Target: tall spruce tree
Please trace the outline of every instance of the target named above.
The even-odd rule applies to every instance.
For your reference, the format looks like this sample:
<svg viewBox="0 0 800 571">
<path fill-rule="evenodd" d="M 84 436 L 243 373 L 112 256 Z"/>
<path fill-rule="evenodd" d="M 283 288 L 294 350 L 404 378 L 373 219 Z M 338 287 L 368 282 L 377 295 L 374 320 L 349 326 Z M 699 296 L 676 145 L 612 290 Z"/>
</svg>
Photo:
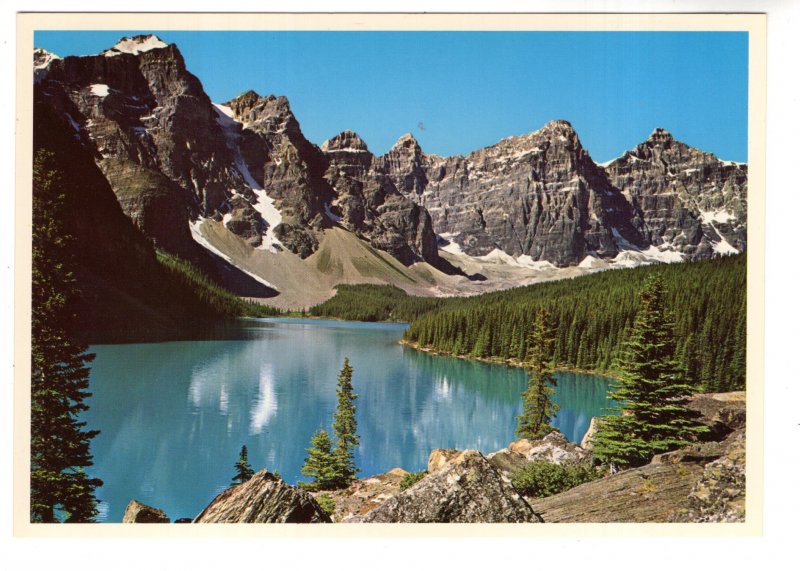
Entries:
<svg viewBox="0 0 800 571">
<path fill-rule="evenodd" d="M 625 468 L 645 464 L 655 455 L 687 445 L 709 429 L 697 421 L 697 415 L 685 407 L 693 388 L 685 381 L 681 368 L 675 358 L 676 346 L 672 316 L 665 305 L 665 290 L 662 280 L 656 275 L 648 278 L 640 295 L 640 305 L 631 335 L 619 362 L 621 376 L 610 395 L 616 402 L 618 415 L 604 417 L 593 439 L 593 453 L 595 457 L 614 466 Z"/>
<path fill-rule="evenodd" d="M 528 351 L 527 360 L 529 372 L 529 380 L 527 389 L 522 393 L 523 407 L 523 413 L 518 418 L 517 434 L 522 438 L 539 439 L 555 429 L 549 424 L 559 409 L 552 399 L 557 381 L 550 363 L 552 359 L 554 336 L 549 313 L 545 310 L 538 310 L 527 343 Z"/>
<path fill-rule="evenodd" d="M 312 436 L 310 446 L 307 450 L 308 454 L 300 471 L 305 476 L 313 479 L 310 483 L 301 482 L 300 486 L 311 491 L 332 489 L 337 487 L 339 478 L 336 472 L 336 467 L 333 455 L 332 444 L 328 431 L 321 429 Z"/>
<path fill-rule="evenodd" d="M 237 485 L 245 482 L 251 479 L 255 473 L 248 461 L 248 451 L 246 445 L 243 445 L 238 459 L 234 466 L 236 472 L 232 480 L 232 485 Z"/>
<path fill-rule="evenodd" d="M 90 396 L 88 363 L 95 357 L 86 352 L 87 346 L 75 340 L 70 332 L 74 316 L 72 308 L 77 292 L 69 246 L 70 238 L 63 233 L 64 208 L 63 181 L 52 153 L 41 150 L 35 154 L 33 173 L 32 267 L 31 421 L 31 467 L 30 482 L 31 494 L 30 517 L 32 522 L 92 522 L 97 514 L 96 488 L 102 485 L 102 480 L 89 477 L 85 469 L 93 464 L 89 441 L 100 432 L 85 429 L 86 423 L 78 420 L 80 413 L 89 409 L 85 401 Z"/>
<path fill-rule="evenodd" d="M 336 442 L 333 454 L 337 477 L 337 486 L 346 487 L 356 479 L 357 468 L 354 459 L 354 450 L 359 444 L 359 438 L 357 434 L 356 411 L 355 401 L 357 397 L 353 390 L 352 379 L 353 370 L 349 363 L 349 358 L 345 359 L 337 380 L 337 408 L 334 416 L 333 429 Z"/>
</svg>

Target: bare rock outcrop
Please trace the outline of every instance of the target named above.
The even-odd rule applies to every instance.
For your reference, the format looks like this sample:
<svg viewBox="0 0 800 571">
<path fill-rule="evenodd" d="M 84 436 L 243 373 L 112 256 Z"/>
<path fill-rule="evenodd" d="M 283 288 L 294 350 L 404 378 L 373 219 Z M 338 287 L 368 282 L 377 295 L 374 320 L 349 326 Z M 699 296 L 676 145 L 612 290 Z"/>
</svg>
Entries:
<svg viewBox="0 0 800 571">
<path fill-rule="evenodd" d="M 254 475 L 250 480 L 222 492 L 195 518 L 194 523 L 330 523 L 331 519 L 322 509 L 310 493 L 293 487 L 264 469 Z"/>
<path fill-rule="evenodd" d="M 680 449 L 655 456 L 648 465 L 614 474 L 544 499 L 529 499 L 531 506 L 547 522 L 732 522 L 743 521 L 745 516 L 745 445 L 746 407 L 744 392 L 694 395 L 687 406 L 700 413 L 702 421 L 712 428 L 705 440 Z"/>
<path fill-rule="evenodd" d="M 313 493 L 315 497 L 323 494 L 329 496 L 336 505 L 332 518 L 334 522 L 349 521 L 353 518 L 357 518 L 366 514 L 380 505 L 390 498 L 401 492 L 401 482 L 410 473 L 398 467 L 385 473 L 357 480 L 344 490 L 320 492 Z"/>
<path fill-rule="evenodd" d="M 148 506 L 134 499 L 127 506 L 122 519 L 122 523 L 170 523 L 170 519 L 165 512 L 159 509 Z"/>
<path fill-rule="evenodd" d="M 511 452 L 516 452 L 522 455 L 529 461 L 547 461 L 555 464 L 574 463 L 586 459 L 588 455 L 585 450 L 571 442 L 561 433 L 557 431 L 553 431 L 540 440 L 521 439 L 511 443 L 508 448 Z"/>
<path fill-rule="evenodd" d="M 592 417 L 589 426 L 580 443 L 580 447 L 585 450 L 591 450 L 593 447 L 592 438 L 596 433 L 598 429 L 600 421 L 598 417 Z"/>
<path fill-rule="evenodd" d="M 738 431 L 733 434 L 721 445 L 722 453 L 720 457 L 706 464 L 703 473 L 693 487 L 688 498 L 688 507 L 677 511 L 670 521 L 687 522 L 745 522 L 746 447 L 744 431 Z"/>
<path fill-rule="evenodd" d="M 450 464 L 464 452 L 462 450 L 452 449 L 434 449 L 429 456 L 427 468 L 427 472 L 431 474 L 436 472 Z"/>
<path fill-rule="evenodd" d="M 424 154 L 414 140 L 404 136 L 382 160 L 385 171 L 401 191 L 429 211 L 437 232 L 469 255 L 483 256 L 497 249 L 514 256 L 528 255 L 535 260 L 546 260 L 561 266 L 578 264 L 589 252 L 604 257 L 613 257 L 624 243 L 642 247 L 645 242 L 631 223 L 632 211 L 622 194 L 611 186 L 604 172 L 592 161 L 568 121 L 556 120 L 527 135 L 509 137 L 493 145 L 466 155 L 446 158 Z"/>
<path fill-rule="evenodd" d="M 353 521 L 384 523 L 492 523 L 540 522 L 540 518 L 522 497 L 505 481 L 480 452 L 468 449 L 436 472 L 428 475 L 404 492 L 391 498 L 364 516 Z"/>
<path fill-rule="evenodd" d="M 585 484 L 546 498 L 528 500 L 533 510 L 541 516 L 545 522 L 595 523 L 618 522 L 666 522 L 677 509 L 689 508 L 689 495 L 695 483 L 703 472 L 703 465 L 696 463 L 681 463 L 677 464 L 649 464 L 639 468 L 628 470 Z"/>
<path fill-rule="evenodd" d="M 690 258 L 704 258 L 716 253 L 726 254 L 745 251 L 746 247 L 747 181 L 747 165 L 719 160 L 716 156 L 699 150 L 677 140 L 666 130 L 658 128 L 644 142 L 608 164 L 605 169 L 613 186 L 624 194 L 631 204 L 634 214 L 632 223 L 650 245 L 670 248 Z"/>
<path fill-rule="evenodd" d="M 438 254 L 437 241 L 431 216 L 426 209 L 399 191 L 393 178 L 386 173 L 386 166 L 382 158 L 377 158 L 369 151 L 365 142 L 353 131 L 344 131 L 323 144 L 322 149 L 330 163 L 324 177 L 338 194 L 329 216 L 344 227 L 369 240 L 375 247 L 386 251 L 406 265 L 425 260 L 435 266 L 440 265 Z"/>
</svg>

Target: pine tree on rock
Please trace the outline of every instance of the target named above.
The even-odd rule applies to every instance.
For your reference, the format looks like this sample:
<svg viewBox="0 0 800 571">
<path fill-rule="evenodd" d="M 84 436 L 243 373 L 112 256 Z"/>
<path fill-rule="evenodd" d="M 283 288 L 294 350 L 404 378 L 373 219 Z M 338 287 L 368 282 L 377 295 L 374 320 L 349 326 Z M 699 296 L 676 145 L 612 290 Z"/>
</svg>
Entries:
<svg viewBox="0 0 800 571">
<path fill-rule="evenodd" d="M 310 446 L 307 450 L 308 456 L 300 470 L 303 475 L 313 479 L 310 483 L 299 483 L 302 488 L 314 491 L 332 489 L 336 487 L 338 480 L 330 436 L 326 430 L 320 430 L 312 436 Z"/>
<path fill-rule="evenodd" d="M 557 412 L 559 408 L 552 399 L 557 381 L 553 374 L 553 370 L 549 363 L 552 358 L 554 339 L 550 316 L 546 310 L 539 310 L 537 314 L 527 343 L 528 353 L 529 380 L 527 389 L 522 393 L 523 407 L 523 414 L 517 418 L 518 422 L 517 433 L 521 438 L 540 439 L 554 430 L 550 423 Z"/>
<path fill-rule="evenodd" d="M 88 364 L 95 356 L 86 353 L 87 346 L 76 341 L 70 333 L 74 316 L 71 308 L 78 291 L 72 269 L 73 261 L 69 252 L 69 237 L 64 235 L 62 221 L 65 215 L 61 190 L 63 183 L 55 156 L 47 151 L 38 151 L 35 157 L 33 172 L 31 394 L 31 465 L 30 482 L 31 494 L 30 517 L 32 522 L 92 522 L 98 513 L 95 489 L 103 484 L 101 480 L 89 477 L 84 468 L 93 465 L 89 441 L 100 432 L 85 429 L 86 423 L 78 420 L 79 415 L 88 408 L 84 401 L 90 396 Z"/>
<path fill-rule="evenodd" d="M 235 463 L 234 467 L 236 471 L 235 475 L 232 479 L 232 485 L 237 485 L 245 482 L 251 479 L 255 473 L 248 461 L 248 451 L 246 445 L 243 445 L 241 449 L 238 461 Z"/>
<path fill-rule="evenodd" d="M 616 467 L 631 467 L 645 464 L 655 455 L 688 445 L 709 428 L 697 422 L 697 415 L 685 406 L 693 390 L 686 380 L 675 358 L 676 344 L 673 331 L 674 324 L 665 303 L 665 288 L 659 276 L 650 276 L 640 294 L 640 305 L 629 340 L 618 365 L 622 373 L 610 395 L 618 404 L 616 408 L 620 415 L 604 417 L 593 439 L 593 453 L 595 457 Z"/>
<path fill-rule="evenodd" d="M 336 445 L 333 454 L 336 470 L 338 487 L 346 487 L 356 479 L 357 468 L 354 459 L 354 450 L 359 444 L 359 438 L 357 434 L 356 413 L 355 401 L 358 397 L 353 391 L 352 378 L 353 370 L 349 363 L 349 359 L 345 358 L 344 363 L 337 380 L 337 408 L 334 416 L 333 429 L 336 441 Z"/>
</svg>

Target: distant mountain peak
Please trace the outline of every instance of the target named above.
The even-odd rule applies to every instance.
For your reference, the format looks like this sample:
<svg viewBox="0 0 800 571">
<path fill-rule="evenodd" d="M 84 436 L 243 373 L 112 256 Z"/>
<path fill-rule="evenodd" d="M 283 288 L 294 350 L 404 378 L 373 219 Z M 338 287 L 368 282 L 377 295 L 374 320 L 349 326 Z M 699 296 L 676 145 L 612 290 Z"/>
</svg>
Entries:
<svg viewBox="0 0 800 571">
<path fill-rule="evenodd" d="M 41 69 L 47 67 L 51 61 L 62 58 L 57 55 L 42 48 L 34 48 L 33 53 L 34 69 Z"/>
<path fill-rule="evenodd" d="M 406 133 L 399 138 L 391 148 L 390 151 L 401 151 L 422 152 L 419 144 L 415 137 L 410 133 Z"/>
<path fill-rule="evenodd" d="M 667 142 L 675 140 L 671 133 L 665 129 L 658 127 L 652 132 L 648 138 L 648 141 L 655 142 Z"/>
<path fill-rule="evenodd" d="M 169 47 L 166 43 L 157 36 L 153 34 L 146 34 L 122 38 L 111 48 L 102 53 L 107 57 L 112 57 L 124 53 L 136 55 L 155 49 L 159 49 Z"/>
<path fill-rule="evenodd" d="M 357 133 L 349 130 L 345 130 L 332 138 L 324 142 L 322 146 L 322 150 L 327 152 L 340 150 L 357 151 L 368 151 L 368 148 L 366 144 Z"/>
<path fill-rule="evenodd" d="M 543 129 L 564 129 L 574 131 L 573 127 L 569 121 L 562 119 L 556 119 L 550 121 L 544 125 Z"/>
</svg>

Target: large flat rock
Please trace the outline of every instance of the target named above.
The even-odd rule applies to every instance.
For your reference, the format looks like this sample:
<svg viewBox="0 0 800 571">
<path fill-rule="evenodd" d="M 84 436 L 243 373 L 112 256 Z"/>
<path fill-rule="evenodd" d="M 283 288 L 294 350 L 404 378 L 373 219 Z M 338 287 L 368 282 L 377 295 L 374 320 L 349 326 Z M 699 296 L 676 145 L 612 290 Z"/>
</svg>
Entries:
<svg viewBox="0 0 800 571">
<path fill-rule="evenodd" d="M 629 470 L 592 482 L 584 484 L 557 495 L 540 499 L 529 499 L 530 506 L 545 522 L 584 523 L 633 522 L 666 522 L 676 511 L 689 508 L 689 495 L 704 470 L 702 464 L 690 463 L 673 464 L 651 464 L 635 469 Z"/>
</svg>

